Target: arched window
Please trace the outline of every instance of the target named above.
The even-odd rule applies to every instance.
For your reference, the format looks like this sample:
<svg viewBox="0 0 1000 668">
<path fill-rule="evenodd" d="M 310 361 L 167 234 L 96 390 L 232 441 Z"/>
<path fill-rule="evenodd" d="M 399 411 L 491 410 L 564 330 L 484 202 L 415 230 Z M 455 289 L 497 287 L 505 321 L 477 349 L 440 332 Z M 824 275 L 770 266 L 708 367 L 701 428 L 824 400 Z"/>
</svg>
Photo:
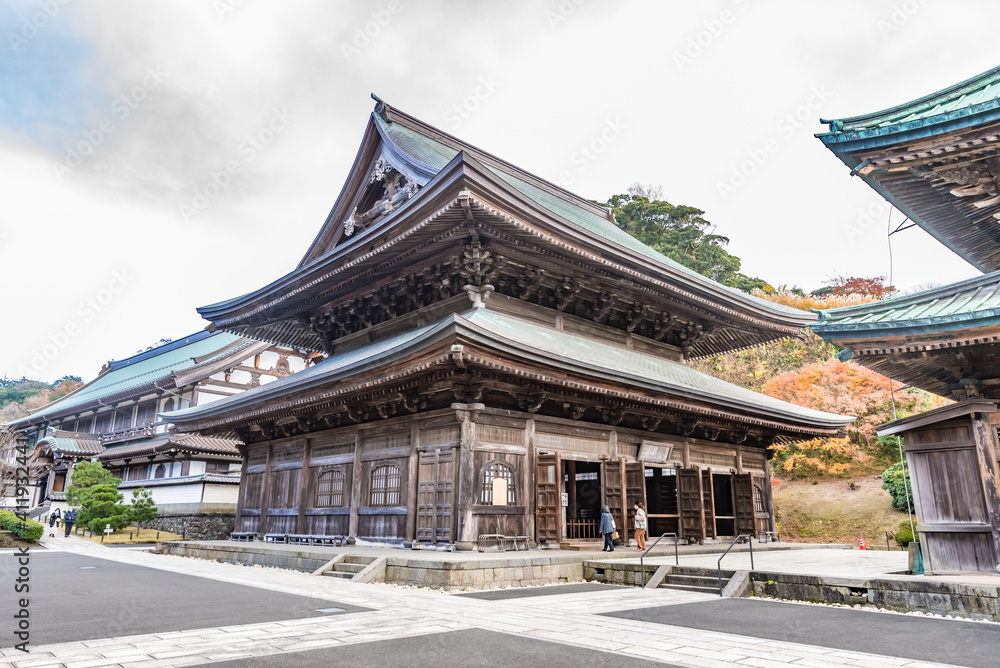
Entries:
<svg viewBox="0 0 1000 668">
<path fill-rule="evenodd" d="M 370 480 L 370 490 L 369 507 L 385 507 L 398 506 L 400 502 L 401 473 L 399 468 L 393 465 L 385 464 L 372 469 Z"/>
<path fill-rule="evenodd" d="M 481 483 L 480 504 L 493 505 L 493 481 L 497 478 L 502 478 L 507 480 L 507 505 L 514 505 L 516 496 L 513 472 L 511 467 L 500 461 L 491 461 L 482 469 Z"/>
<path fill-rule="evenodd" d="M 344 504 L 344 497 L 343 493 L 345 476 L 344 471 L 340 469 L 332 469 L 321 472 L 317 477 L 316 482 L 315 503 L 314 507 L 342 507 Z"/>
<path fill-rule="evenodd" d="M 166 477 L 166 468 L 164 464 L 160 464 L 155 468 L 154 478 L 162 478 Z"/>
<path fill-rule="evenodd" d="M 164 403 L 162 410 L 159 412 L 169 412 L 174 410 L 174 401 L 172 398 L 168 398 Z"/>
<path fill-rule="evenodd" d="M 755 483 L 754 486 L 754 493 L 755 513 L 762 514 L 767 512 L 765 507 L 762 489 L 760 485 Z"/>
</svg>

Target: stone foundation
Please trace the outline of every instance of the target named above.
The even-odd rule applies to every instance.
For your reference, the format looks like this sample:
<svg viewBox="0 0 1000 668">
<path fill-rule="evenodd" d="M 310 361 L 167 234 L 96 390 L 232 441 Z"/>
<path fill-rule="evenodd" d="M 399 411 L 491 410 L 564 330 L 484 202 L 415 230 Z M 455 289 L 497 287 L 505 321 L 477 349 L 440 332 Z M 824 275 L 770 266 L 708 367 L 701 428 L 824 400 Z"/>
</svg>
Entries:
<svg viewBox="0 0 1000 668">
<path fill-rule="evenodd" d="M 385 579 L 387 583 L 431 588 L 446 591 L 459 591 L 467 589 L 483 590 L 534 586 L 583 581 L 583 564 L 581 558 L 567 557 L 533 557 L 456 562 L 448 561 L 415 560 L 391 557 L 387 560 Z"/>
<path fill-rule="evenodd" d="M 1000 622 L 1000 585 L 975 585 L 952 582 L 940 582 L 923 579 L 854 579 L 773 573 L 753 572 L 751 576 L 753 595 L 815 602 L 870 605 L 901 612 L 921 612 Z"/>
<path fill-rule="evenodd" d="M 148 522 L 140 523 L 140 528 L 168 532 L 183 536 L 189 540 L 221 540 L 228 539 L 235 526 L 235 514 L 217 513 L 203 513 L 182 515 L 168 514 L 160 515 Z"/>
</svg>

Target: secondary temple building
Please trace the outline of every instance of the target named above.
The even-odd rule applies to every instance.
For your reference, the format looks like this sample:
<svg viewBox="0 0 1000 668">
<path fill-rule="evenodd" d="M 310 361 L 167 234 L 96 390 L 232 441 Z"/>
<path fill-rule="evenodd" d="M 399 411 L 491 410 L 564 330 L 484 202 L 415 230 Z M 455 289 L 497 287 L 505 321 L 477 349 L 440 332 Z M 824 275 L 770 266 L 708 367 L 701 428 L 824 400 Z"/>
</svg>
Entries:
<svg viewBox="0 0 1000 668">
<path fill-rule="evenodd" d="M 71 393 L 5 426 L 34 442 L 38 475 L 31 506 L 47 506 L 49 511 L 66 508 L 65 490 L 72 480 L 73 469 L 80 461 L 99 461 L 122 481 L 119 488 L 128 504 L 134 489 L 145 486 L 151 493 L 165 528 L 188 527 L 194 519 L 203 530 L 206 524 L 202 519 L 209 514 L 231 524 L 238 496 L 240 457 L 235 438 L 173 433 L 157 414 L 204 404 L 288 375 L 305 367 L 306 359 L 293 351 L 225 332 L 211 333 L 203 331 L 120 360 L 109 362 L 97 377 Z M 218 538 L 229 532 L 217 529 L 211 536 L 196 530 L 194 536 Z"/>
<path fill-rule="evenodd" d="M 852 170 L 917 224 L 986 275 L 906 296 L 865 305 L 823 311 L 813 331 L 842 348 L 840 357 L 861 363 L 897 381 L 954 399 L 957 403 L 881 426 L 879 435 L 902 434 L 912 481 L 922 556 L 928 572 L 996 571 L 1000 562 L 1000 481 L 997 428 L 1000 423 L 1000 269 L 1000 67 L 904 105 L 871 114 L 829 121 L 831 131 L 817 136 Z"/>
<path fill-rule="evenodd" d="M 646 502 L 652 536 L 671 531 L 696 541 L 773 530 L 768 447 L 777 442 L 834 435 L 853 419 L 791 405 L 697 372 L 685 360 L 796 336 L 816 316 L 762 300 L 711 281 L 641 244 L 619 228 L 610 212 L 378 101 L 346 184 L 314 241 L 295 270 L 251 294 L 199 309 L 212 330 L 325 354 L 325 360 L 301 372 L 221 400 L 165 414 L 179 432 L 239 439 L 243 460 L 236 530 L 256 533 L 339 535 L 358 540 L 470 549 L 480 534 L 519 535 L 550 546 L 596 540 L 600 506 L 609 505 L 620 529 L 632 533 L 632 503 Z"/>
</svg>

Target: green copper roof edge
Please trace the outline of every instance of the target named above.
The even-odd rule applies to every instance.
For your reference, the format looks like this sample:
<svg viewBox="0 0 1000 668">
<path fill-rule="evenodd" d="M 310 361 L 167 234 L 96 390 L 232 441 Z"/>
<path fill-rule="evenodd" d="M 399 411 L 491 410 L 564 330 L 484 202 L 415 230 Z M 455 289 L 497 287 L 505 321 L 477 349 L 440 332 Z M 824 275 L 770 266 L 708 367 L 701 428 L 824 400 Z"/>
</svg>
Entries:
<svg viewBox="0 0 1000 668">
<path fill-rule="evenodd" d="M 812 327 L 821 326 L 833 316 L 838 316 L 873 313 L 878 310 L 887 310 L 917 304 L 931 300 L 951 296 L 992 284 L 1000 284 L 1000 270 L 949 284 L 914 293 L 893 298 L 831 309 L 809 309 L 820 315 L 820 321 Z"/>
<path fill-rule="evenodd" d="M 916 113 L 968 93 L 973 90 L 1000 82 L 1000 65 L 979 74 L 935 92 L 920 97 L 905 103 L 879 111 L 855 116 L 836 119 L 820 119 L 820 123 L 831 124 L 835 123 L 846 124 L 856 124 L 864 122 L 873 122 L 879 119 L 905 113 Z"/>
<path fill-rule="evenodd" d="M 835 152 L 848 150 L 847 144 L 852 151 L 877 148 L 907 140 L 920 139 L 995 121 L 1000 117 L 1000 99 L 994 99 L 971 106 L 922 119 L 878 127 L 844 131 L 833 131 L 814 135 Z"/>
</svg>

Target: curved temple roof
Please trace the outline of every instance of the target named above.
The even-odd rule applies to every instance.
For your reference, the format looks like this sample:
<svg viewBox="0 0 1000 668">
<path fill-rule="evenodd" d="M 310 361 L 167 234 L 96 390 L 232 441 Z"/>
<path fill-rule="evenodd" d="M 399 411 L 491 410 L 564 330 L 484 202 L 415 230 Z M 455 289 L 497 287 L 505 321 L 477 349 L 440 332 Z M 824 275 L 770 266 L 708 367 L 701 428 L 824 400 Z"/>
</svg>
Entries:
<svg viewBox="0 0 1000 668">
<path fill-rule="evenodd" d="M 461 190 L 475 183 L 481 199 L 494 197 L 493 205 L 515 202 L 526 215 L 536 216 L 574 240 L 593 256 L 638 267 L 639 275 L 671 285 L 684 300 L 695 296 L 719 307 L 751 328 L 769 332 L 761 340 L 771 340 L 791 335 L 816 319 L 811 313 L 762 300 L 704 277 L 639 242 L 616 225 L 610 211 L 488 154 L 381 102 L 371 116 L 362 145 L 347 181 L 330 214 L 299 266 L 287 275 L 252 293 L 197 309 L 218 328 L 245 331 L 251 335 L 279 342 L 292 325 L 260 325 L 287 319 L 305 306 L 286 306 L 294 294 L 303 294 L 301 302 L 315 305 L 318 293 L 343 279 L 336 274 L 348 264 L 354 264 L 381 251 L 390 230 L 402 237 L 425 217 L 414 212 L 436 196 L 442 203 L 456 198 Z M 378 155 L 388 156 L 395 168 L 421 186 L 417 194 L 372 227 L 337 244 L 343 220 L 349 215 L 354 195 L 365 183 L 372 163 Z M 760 343 L 733 339 L 730 349 Z M 243 328 L 258 327 L 251 333 Z"/>
</svg>

